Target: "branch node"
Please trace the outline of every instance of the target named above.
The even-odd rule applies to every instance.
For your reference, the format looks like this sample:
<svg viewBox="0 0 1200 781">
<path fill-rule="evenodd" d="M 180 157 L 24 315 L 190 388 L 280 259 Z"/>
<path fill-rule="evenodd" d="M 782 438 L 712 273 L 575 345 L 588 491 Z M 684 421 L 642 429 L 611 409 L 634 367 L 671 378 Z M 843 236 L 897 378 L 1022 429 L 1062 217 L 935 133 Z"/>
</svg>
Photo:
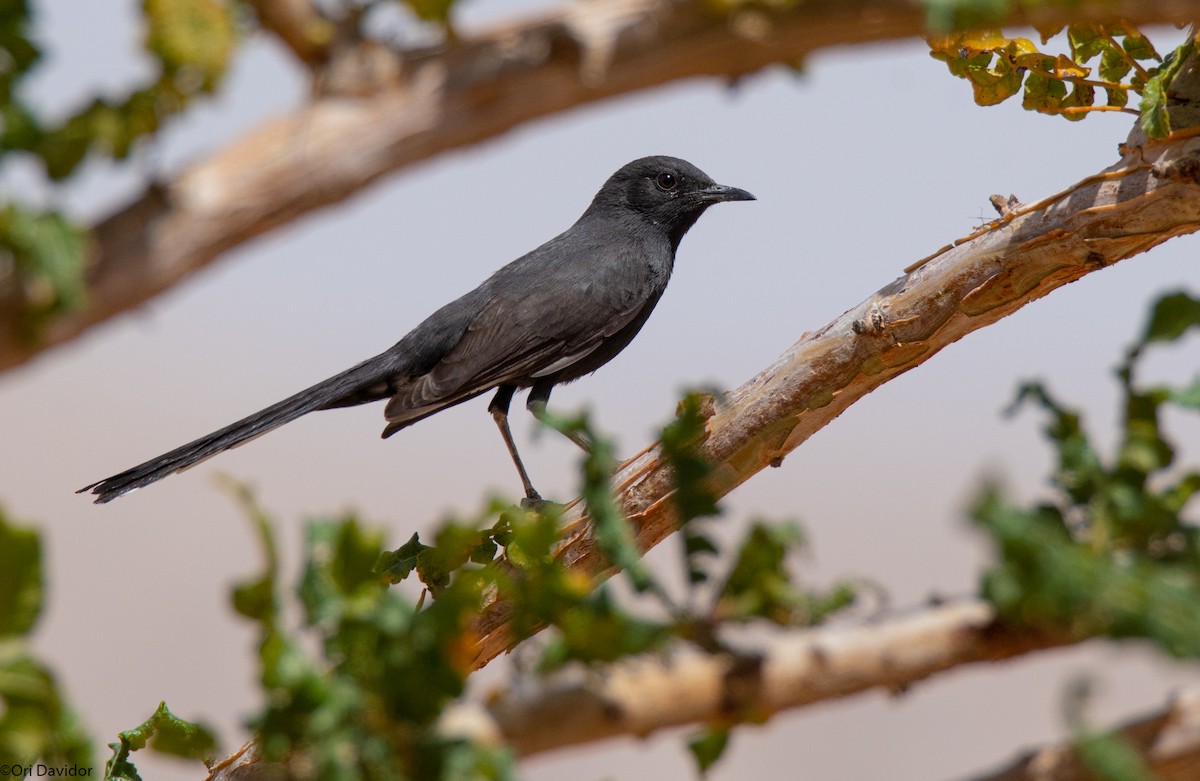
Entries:
<svg viewBox="0 0 1200 781">
<path fill-rule="evenodd" d="M 1151 167 L 1151 175 L 1160 180 L 1167 180 L 1178 181 L 1191 184 L 1200 184 L 1200 154 L 1193 152 L 1177 159 L 1160 161 Z"/>
<path fill-rule="evenodd" d="M 989 201 L 1001 218 L 1006 220 L 1011 219 L 1014 214 L 1022 205 L 1015 195 L 1010 195 L 1006 198 L 998 194 L 994 194 L 989 197 Z"/>
<path fill-rule="evenodd" d="M 756 703 L 761 703 L 763 690 L 763 674 L 765 659 L 761 654 L 739 654 L 734 657 L 724 677 L 720 706 L 720 713 L 741 721 L 754 707 Z"/>
</svg>

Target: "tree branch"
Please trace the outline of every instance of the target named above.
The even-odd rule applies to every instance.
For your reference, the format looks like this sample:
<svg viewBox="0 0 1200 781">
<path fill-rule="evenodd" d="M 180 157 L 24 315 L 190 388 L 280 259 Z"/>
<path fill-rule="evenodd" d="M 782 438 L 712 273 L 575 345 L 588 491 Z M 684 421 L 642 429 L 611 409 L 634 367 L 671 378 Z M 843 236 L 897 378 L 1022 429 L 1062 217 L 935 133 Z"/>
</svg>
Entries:
<svg viewBox="0 0 1200 781">
<path fill-rule="evenodd" d="M 248 4 L 253 8 L 261 26 L 276 35 L 301 61 L 310 66 L 317 66 L 326 60 L 334 35 L 334 25 L 321 15 L 311 0 L 248 0 Z"/>
<path fill-rule="evenodd" d="M 621 661 L 597 674 L 576 668 L 489 695 L 486 703 L 468 702 L 453 706 L 444 715 L 440 726 L 448 737 L 463 737 L 486 743 L 506 742 L 521 757 L 619 736 L 646 736 L 659 730 L 691 724 L 762 720 L 773 713 L 880 688 L 897 693 L 932 675 L 962 665 L 1001 660 L 1074 642 L 1068 638 L 1008 628 L 998 623 L 989 604 L 966 599 L 880 620 L 781 631 L 734 656 L 706 654 L 683 645 L 664 654 L 648 654 Z M 262 766 L 253 748 L 238 753 L 208 777 L 210 781 L 256 778 Z"/>
<path fill-rule="evenodd" d="M 997 661 L 1074 641 L 1025 630 L 1012 630 L 997 623 L 988 604 L 973 600 L 926 608 L 911 614 L 872 621 L 781 632 L 735 656 L 710 655 L 684 647 L 662 655 L 649 654 L 619 662 L 598 676 L 577 669 L 489 697 L 485 708 L 505 741 L 521 756 L 624 735 L 643 737 L 659 730 L 691 724 L 761 720 L 777 712 L 880 688 L 897 693 L 932 675 L 961 665 Z M 446 716 L 451 723 L 472 721 L 452 712 Z"/>
<path fill-rule="evenodd" d="M 714 404 L 699 451 L 714 467 L 711 487 L 720 498 L 767 466 L 780 466 L 785 456 L 863 396 L 889 380 L 917 366 L 967 334 L 995 322 L 1060 287 L 1177 236 L 1200 230 L 1200 132 L 1168 141 L 1124 146 L 1125 156 L 1117 164 L 1035 204 L 1025 205 L 910 267 L 911 271 L 815 332 L 806 334 L 772 365 Z M 642 550 L 648 550 L 675 530 L 672 475 L 654 447 L 626 463 L 614 478 L 619 500 Z M 566 513 L 565 541 L 558 554 L 571 568 L 603 578 L 609 573 L 580 505 Z M 476 626 L 480 636 L 477 663 L 480 667 L 513 644 L 507 629 L 508 607 L 500 600 L 487 607 Z"/>
<path fill-rule="evenodd" d="M 907 0 L 811 0 L 783 10 L 743 9 L 722 17 L 697 0 L 592 0 L 542 17 L 466 37 L 443 48 L 390 53 L 371 41 L 337 52 L 317 78 L 320 96 L 293 115 L 269 123 L 164 183 L 160 183 L 94 227 L 86 308 L 50 323 L 35 344 L 25 333 L 20 294 L 12 282 L 0 283 L 0 370 L 20 364 L 47 348 L 68 341 L 92 326 L 145 301 L 207 265 L 227 250 L 359 191 L 385 175 L 432 156 L 494 137 L 529 121 L 581 105 L 686 78 L 709 77 L 733 80 L 776 63 L 795 63 L 818 48 L 919 35 L 924 31 L 923 8 Z M 1011 23 L 1123 18 L 1139 24 L 1186 22 L 1200 13 L 1200 0 L 1088 0 L 1067 6 L 1014 10 Z M 307 24 L 283 12 L 299 0 L 258 0 L 265 23 L 306 59 Z"/>
<path fill-rule="evenodd" d="M 1189 691 L 1176 696 L 1165 710 L 1129 723 L 1117 730 L 1116 734 L 1136 749 L 1158 781 L 1192 781 L 1200 777 L 1200 691 Z M 1093 778 L 1070 743 L 1045 747 L 1030 753 L 1004 769 L 988 775 L 976 777 L 973 781 L 1083 781 Z"/>
</svg>

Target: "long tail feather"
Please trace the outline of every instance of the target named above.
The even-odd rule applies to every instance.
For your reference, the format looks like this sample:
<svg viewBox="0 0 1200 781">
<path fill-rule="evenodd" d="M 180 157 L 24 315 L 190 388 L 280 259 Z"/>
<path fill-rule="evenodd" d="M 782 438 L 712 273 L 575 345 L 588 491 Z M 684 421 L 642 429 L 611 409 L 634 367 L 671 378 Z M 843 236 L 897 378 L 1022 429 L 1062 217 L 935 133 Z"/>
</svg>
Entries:
<svg viewBox="0 0 1200 781">
<path fill-rule="evenodd" d="M 235 447 L 316 410 L 363 403 L 385 397 L 389 377 L 399 370 L 395 356 L 386 353 L 367 361 L 234 423 L 132 468 L 79 489 L 78 493 L 89 492 L 96 495 L 95 503 L 104 503 L 194 465 L 225 450 Z M 380 386 L 381 392 L 374 393 L 375 386 Z"/>
</svg>

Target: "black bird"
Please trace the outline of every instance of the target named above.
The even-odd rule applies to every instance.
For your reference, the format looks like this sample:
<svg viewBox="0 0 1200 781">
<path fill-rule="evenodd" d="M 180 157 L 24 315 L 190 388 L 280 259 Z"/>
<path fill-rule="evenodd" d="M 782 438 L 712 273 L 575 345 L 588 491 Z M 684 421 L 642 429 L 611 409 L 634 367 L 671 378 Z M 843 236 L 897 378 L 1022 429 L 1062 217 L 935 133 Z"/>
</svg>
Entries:
<svg viewBox="0 0 1200 781">
<path fill-rule="evenodd" d="M 384 438 L 422 419 L 496 388 L 497 392 L 489 406 L 531 502 L 540 502 L 517 452 L 506 418 L 515 391 L 529 387 L 527 409 L 541 419 L 553 387 L 593 372 L 625 348 L 642 327 L 666 288 L 681 238 L 709 206 L 724 201 L 755 200 L 747 191 L 718 184 L 692 164 L 677 158 L 655 155 L 630 162 L 611 176 L 576 223 L 565 232 L 500 269 L 478 287 L 435 312 L 389 350 L 233 424 L 130 469 L 80 489 L 96 495 L 95 503 L 104 503 L 238 445 L 315 410 L 345 407 L 386 399 Z"/>
</svg>

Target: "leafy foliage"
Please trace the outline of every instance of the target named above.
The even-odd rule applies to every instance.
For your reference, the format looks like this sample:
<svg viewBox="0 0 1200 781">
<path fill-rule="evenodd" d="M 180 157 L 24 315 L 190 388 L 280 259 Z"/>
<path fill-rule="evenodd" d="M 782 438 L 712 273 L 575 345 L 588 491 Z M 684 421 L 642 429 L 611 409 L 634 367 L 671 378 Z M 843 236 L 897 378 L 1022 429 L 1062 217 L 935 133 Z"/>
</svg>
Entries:
<svg viewBox="0 0 1200 781">
<path fill-rule="evenodd" d="M 997 486 L 988 487 L 972 509 L 973 517 L 992 538 L 1000 554 L 1000 563 L 985 575 L 983 591 L 1004 618 L 1075 635 L 1149 638 L 1173 656 L 1195 658 L 1200 651 L 1200 532 L 1184 512 L 1200 487 L 1199 471 L 1174 469 L 1175 450 L 1159 423 L 1163 408 L 1200 411 L 1200 376 L 1185 388 L 1141 387 L 1134 374 L 1147 346 L 1170 343 L 1200 325 L 1200 301 L 1182 292 L 1165 296 L 1156 303 L 1146 329 L 1116 372 L 1124 396 L 1120 446 L 1112 457 L 1105 459 L 1092 443 L 1077 412 L 1063 406 L 1038 382 L 1021 387 L 1014 408 L 1026 402 L 1037 404 L 1050 417 L 1045 433 L 1058 454 L 1052 500 L 1026 508 L 1007 500 Z"/>
<path fill-rule="evenodd" d="M 1024 37 L 1009 38 L 998 30 L 988 29 L 974 32 L 952 33 L 928 39 L 933 57 L 946 63 L 951 73 L 971 82 L 976 103 L 985 106 L 997 104 L 1021 93 L 1023 108 L 1077 120 L 1094 111 L 1124 111 L 1140 114 L 1143 129 L 1150 137 L 1163 138 L 1170 132 L 1166 106 L 1167 88 L 1194 47 L 1191 38 L 1164 59 L 1142 33 L 1128 24 L 1116 23 L 1104 25 L 1073 25 L 1066 27 L 1068 52 L 1054 54 L 1041 51 L 1036 43 Z M 1040 30 L 1042 46 L 1063 30 L 1062 26 Z M 1130 92 L 1141 97 L 1140 112 L 1127 108 Z M 1104 91 L 1105 101 L 1097 106 L 1097 90 Z"/>
<path fill-rule="evenodd" d="M 220 0 L 144 0 L 142 7 L 146 28 L 145 49 L 159 67 L 156 76 L 119 98 L 98 97 L 62 119 L 49 120 L 27 100 L 23 82 L 43 57 L 32 28 L 32 11 L 27 0 L 8 0 L 0 4 L 0 162 L 15 153 L 37 158 L 50 182 L 60 183 L 72 176 L 89 156 L 102 156 L 117 160 L 128 159 L 138 142 L 154 136 L 169 120 L 218 87 L 234 54 L 237 38 L 233 4 Z M 84 302 L 85 231 L 60 211 L 41 212 L 17 203 L 0 207 L 0 258 L 7 256 L 15 271 L 27 318 L 28 336 L 34 340 L 47 319 L 80 308 Z"/>
<path fill-rule="evenodd" d="M 237 43 L 232 6 L 219 0 L 143 0 L 143 11 L 147 29 L 145 48 L 158 64 L 158 74 L 147 84 L 116 100 L 99 98 L 63 120 L 51 123 L 42 119 L 21 97 L 20 82 L 42 55 L 30 32 L 30 10 L 25 2 L 6 2 L 2 29 L 13 31 L 2 42 L 6 51 L 22 65 L 10 72 L 8 82 L 0 80 L 0 111 L 5 119 L 0 139 L 0 153 L 29 152 L 41 160 L 51 180 L 63 180 L 72 174 L 89 153 L 99 153 L 119 160 L 128 157 L 136 141 L 156 133 L 166 119 L 179 113 L 198 97 L 214 90 L 220 84 Z"/>
<path fill-rule="evenodd" d="M 37 760 L 51 767 L 91 768 L 93 759 L 90 744 L 76 715 L 64 698 L 49 668 L 34 656 L 25 639 L 35 625 L 42 608 L 43 594 L 40 539 L 36 531 L 13 524 L 0 510 L 0 766 L 30 766 Z"/>
<path fill-rule="evenodd" d="M 388 587 L 390 576 L 375 570 L 376 563 L 418 557 L 416 549 L 393 560 L 384 556 L 381 532 L 367 528 L 354 516 L 311 522 L 307 531 L 307 562 L 297 592 L 302 610 L 302 632 L 287 629 L 274 540 L 269 520 L 244 491 L 241 496 L 254 521 L 267 557 L 266 572 L 235 590 L 235 607 L 259 626 L 261 679 L 268 698 L 263 711 L 253 721 L 265 760 L 276 763 L 286 760 L 289 778 L 352 779 L 428 778 L 433 779 L 510 778 L 511 758 L 504 749 L 487 749 L 439 737 L 432 725 L 446 703 L 460 695 L 472 661 L 471 621 L 481 602 L 481 580 L 467 575 L 451 582 L 440 573 L 430 579 L 444 585 L 435 603 L 422 610 Z M 448 549 L 463 550 L 452 531 L 442 538 Z M 307 650 L 314 640 L 320 652 L 315 656 Z M 410 560 L 409 572 L 420 567 Z"/>
</svg>

